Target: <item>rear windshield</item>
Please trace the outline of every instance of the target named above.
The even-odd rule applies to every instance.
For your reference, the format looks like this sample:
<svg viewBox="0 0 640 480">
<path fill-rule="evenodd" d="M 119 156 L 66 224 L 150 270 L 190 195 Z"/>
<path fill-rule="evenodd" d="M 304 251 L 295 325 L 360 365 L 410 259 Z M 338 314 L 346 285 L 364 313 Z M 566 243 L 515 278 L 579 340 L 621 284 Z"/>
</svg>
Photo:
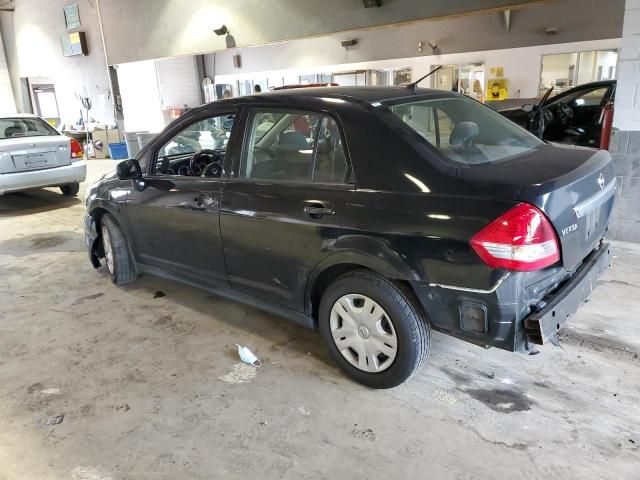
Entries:
<svg viewBox="0 0 640 480">
<path fill-rule="evenodd" d="M 539 139 L 502 116 L 493 110 L 468 97 L 458 97 L 410 101 L 389 106 L 392 112 L 433 146 L 447 159 L 457 164 L 474 165 L 498 162 L 530 153 L 544 145 Z"/>
<path fill-rule="evenodd" d="M 42 119 L 38 118 L 0 118 L 0 139 L 16 138 L 23 137 L 48 136 L 56 136 L 60 134 Z"/>
</svg>

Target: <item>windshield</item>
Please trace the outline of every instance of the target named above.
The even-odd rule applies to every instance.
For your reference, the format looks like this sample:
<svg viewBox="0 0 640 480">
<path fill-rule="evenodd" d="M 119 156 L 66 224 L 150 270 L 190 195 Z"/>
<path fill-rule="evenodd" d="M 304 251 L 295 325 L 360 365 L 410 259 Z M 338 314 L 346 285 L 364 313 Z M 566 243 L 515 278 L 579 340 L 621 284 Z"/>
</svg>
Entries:
<svg viewBox="0 0 640 480">
<path fill-rule="evenodd" d="M 39 118 L 0 118 L 0 139 L 42 136 L 56 136 L 60 134 L 57 131 L 43 120 Z"/>
<path fill-rule="evenodd" d="M 529 153 L 541 147 L 544 143 L 532 135 L 493 110 L 467 97 L 455 97 L 412 101 L 391 105 L 390 110 L 406 124 L 439 151 L 445 158 L 458 164 L 473 165 L 492 163 L 509 159 Z"/>
</svg>

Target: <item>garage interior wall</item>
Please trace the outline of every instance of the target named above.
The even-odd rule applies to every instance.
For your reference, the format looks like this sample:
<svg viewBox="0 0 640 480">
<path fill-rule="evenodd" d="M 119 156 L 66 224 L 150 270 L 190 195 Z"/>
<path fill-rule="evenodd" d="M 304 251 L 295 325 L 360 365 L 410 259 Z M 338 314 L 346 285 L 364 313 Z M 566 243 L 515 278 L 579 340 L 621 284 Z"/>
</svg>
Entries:
<svg viewBox="0 0 640 480">
<path fill-rule="evenodd" d="M 124 112 L 125 131 L 140 131 L 159 132 L 164 126 L 170 122 L 170 110 L 174 108 L 192 108 L 201 105 L 200 84 L 194 56 L 188 56 L 167 59 L 125 63 L 118 66 L 118 77 Z"/>
<path fill-rule="evenodd" d="M 620 240 L 640 242 L 640 0 L 627 0 L 618 70 L 618 82 L 615 102 L 614 129 L 611 151 L 615 162 L 618 179 L 618 197 L 610 230 L 613 237 Z"/>
<path fill-rule="evenodd" d="M 237 80 L 255 80 L 276 77 L 286 78 L 304 74 L 338 72 L 342 71 L 392 68 L 412 68 L 413 79 L 416 79 L 430 71 L 436 65 L 484 64 L 488 75 L 490 67 L 504 67 L 504 76 L 509 82 L 509 93 L 511 98 L 532 98 L 537 96 L 540 79 L 541 57 L 545 55 L 570 52 L 615 49 L 620 48 L 620 39 L 612 39 L 496 50 L 425 56 L 368 62 L 308 65 L 311 59 L 296 55 L 303 50 L 325 51 L 331 47 L 331 40 L 320 38 L 246 49 L 242 56 L 250 66 L 255 61 L 263 66 L 262 58 L 273 58 L 275 65 L 296 64 L 297 68 L 274 70 L 270 69 L 254 73 L 233 73 L 225 75 L 216 75 L 215 82 L 234 85 Z M 231 60 L 224 52 L 215 54 L 216 70 L 234 71 L 231 69 L 224 69 L 219 65 Z M 429 86 L 428 80 L 423 86 Z"/>
<path fill-rule="evenodd" d="M 8 65 L 5 53 L 4 42 L 1 35 L 0 38 L 0 112 L 5 113 L 16 113 L 16 104 L 13 91 L 11 79 L 9 73 Z"/>
<path fill-rule="evenodd" d="M 76 30 L 85 32 L 88 46 L 88 56 L 63 57 L 60 36 L 67 31 L 63 11 L 63 7 L 71 2 L 63 0 L 21 0 L 15 3 L 14 22 L 20 77 L 46 77 L 53 81 L 62 123 L 76 123 L 80 115 L 81 104 L 77 96 L 89 97 L 92 101 L 90 116 L 97 121 L 109 124 L 114 123 L 114 110 L 95 0 L 77 0 L 82 25 Z"/>
<path fill-rule="evenodd" d="M 225 38 L 216 36 L 212 30 L 226 24 L 237 46 L 249 46 L 376 26 L 445 16 L 516 5 L 544 5 L 543 10 L 554 5 L 536 0 L 443 0 L 416 1 L 412 0 L 387 0 L 381 8 L 364 8 L 362 0 L 325 0 L 321 1 L 281 0 L 277 1 L 249 0 L 230 2 L 222 0 L 157 0 L 109 1 L 101 0 L 100 4 L 108 59 L 111 64 L 217 51 L 226 48 Z M 618 17 L 618 28 L 622 21 L 622 0 L 608 0 L 611 10 L 606 16 Z M 616 19 L 599 18 L 605 30 Z M 447 38 L 463 37 L 447 31 Z M 609 34 L 592 38 L 610 38 L 617 35 Z M 399 53 L 394 57 L 405 57 L 410 55 Z M 572 16 L 581 16 L 581 12 L 572 12 Z M 585 31 L 585 40 L 593 32 Z M 567 0 L 560 0 L 553 3 L 566 3 Z M 567 35 L 561 30 L 560 35 Z"/>
<path fill-rule="evenodd" d="M 0 12 L 0 30 L 3 49 L 4 53 L 12 91 L 12 95 L 14 99 L 14 109 L 19 112 L 23 112 L 22 103 L 22 98 L 20 86 L 20 80 L 14 26 L 14 13 L 10 11 Z"/>
<path fill-rule="evenodd" d="M 70 2 L 62 0 L 23 0 L 16 2 L 15 21 L 20 77 L 48 77 L 53 79 L 63 122 L 72 123 L 78 119 L 80 107 L 76 95 L 89 96 L 93 101 L 92 118 L 112 124 L 114 117 L 99 20 L 101 18 L 109 64 L 171 57 L 222 50 L 216 62 L 216 74 L 235 73 L 231 56 L 237 49 L 226 49 L 225 38 L 217 36 L 211 31 L 226 22 L 237 45 L 250 45 L 413 19 L 454 14 L 478 9 L 478 2 L 441 0 L 430 2 L 395 0 L 393 6 L 365 9 L 361 1 L 302 2 L 291 0 L 274 3 L 255 0 L 237 3 L 230 7 L 226 2 L 205 0 L 140 0 L 133 2 L 78 0 L 82 24 L 80 28 L 87 36 L 90 55 L 66 58 L 61 55 L 60 35 L 66 31 L 62 8 Z M 601 15 L 602 5 L 596 0 L 558 0 L 550 2 L 491 0 L 482 3 L 482 9 L 517 4 L 533 4 L 513 11 L 509 32 L 499 11 L 332 35 L 309 40 L 321 40 L 323 48 L 315 50 L 306 49 L 295 56 L 305 65 L 327 65 L 431 55 L 428 41 L 437 42 L 441 54 L 620 37 L 624 0 L 607 1 L 607 15 Z M 251 49 L 241 49 L 243 67 L 237 73 L 287 67 L 277 66 L 279 58 L 269 55 L 251 55 Z M 345 52 L 338 40 L 350 37 L 359 38 L 359 44 Z M 559 28 L 555 36 L 547 36 L 544 30 L 553 23 Z M 293 13 L 306 22 L 289 22 Z M 418 41 L 424 42 L 424 52 L 418 52 Z M 556 24 L 557 19 L 569 20 Z"/>
<path fill-rule="evenodd" d="M 159 90 L 162 110 L 174 108 L 193 107 L 201 105 L 200 87 L 195 60 L 194 56 L 186 56 L 167 59 L 157 60 L 156 65 Z"/>
<path fill-rule="evenodd" d="M 124 125 L 126 131 L 138 131 L 159 132 L 165 125 L 162 112 L 156 65 L 156 61 L 144 61 L 119 65 L 117 71 L 123 107 Z"/>
<path fill-rule="evenodd" d="M 429 21 L 394 27 L 347 32 L 281 44 L 242 49 L 227 49 L 216 53 L 216 74 L 221 75 L 316 65 L 328 65 L 413 57 L 507 49 L 529 46 L 538 46 L 604 39 L 621 38 L 624 4 L 624 0 L 613 0 L 607 4 L 608 15 L 601 16 L 601 3 L 597 0 L 562 0 L 539 6 L 533 6 L 512 12 L 509 32 L 505 26 L 503 16 L 497 13 L 471 15 L 455 18 Z M 343 48 L 340 42 L 346 39 L 354 39 L 358 42 L 354 47 Z M 241 68 L 234 68 L 232 56 L 239 53 L 242 59 Z M 545 32 L 549 26 L 557 26 L 557 34 L 548 36 Z M 432 52 L 429 42 L 439 47 L 436 52 Z M 560 24 L 557 19 L 572 19 Z M 422 41 L 422 52 L 418 43 Z M 451 32 L 465 32 L 456 35 Z"/>
</svg>

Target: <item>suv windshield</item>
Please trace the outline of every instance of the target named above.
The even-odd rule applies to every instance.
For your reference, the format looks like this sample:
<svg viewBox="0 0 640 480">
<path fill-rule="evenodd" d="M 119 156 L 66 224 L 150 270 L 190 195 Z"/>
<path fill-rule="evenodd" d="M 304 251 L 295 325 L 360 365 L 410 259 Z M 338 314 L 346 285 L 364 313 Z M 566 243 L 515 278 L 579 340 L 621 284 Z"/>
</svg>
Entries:
<svg viewBox="0 0 640 480">
<path fill-rule="evenodd" d="M 467 97 L 466 96 L 411 101 L 393 104 L 389 110 L 438 150 L 445 158 L 458 164 L 473 165 L 492 163 L 509 159 L 529 153 L 545 145 L 539 139 L 484 105 Z"/>
<path fill-rule="evenodd" d="M 33 117 L 34 118 L 0 118 L 0 139 L 42 136 L 56 136 L 60 134 L 44 121 L 42 119 Z"/>
</svg>

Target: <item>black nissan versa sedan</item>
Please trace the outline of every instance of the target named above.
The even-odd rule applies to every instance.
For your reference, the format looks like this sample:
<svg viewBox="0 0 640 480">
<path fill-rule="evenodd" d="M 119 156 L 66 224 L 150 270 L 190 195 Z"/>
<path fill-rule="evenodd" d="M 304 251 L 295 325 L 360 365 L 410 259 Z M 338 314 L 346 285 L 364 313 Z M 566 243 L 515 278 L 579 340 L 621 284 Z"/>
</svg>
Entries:
<svg viewBox="0 0 640 480">
<path fill-rule="evenodd" d="M 336 87 L 282 91 L 219 101 L 192 110 L 171 124 L 133 159 L 120 163 L 116 171 L 91 186 L 87 193 L 86 239 L 92 264 L 97 268 L 102 260 L 116 285 L 131 282 L 141 273 L 165 276 L 254 305 L 320 331 L 335 361 L 355 380 L 378 389 L 396 386 L 412 375 L 428 357 L 432 328 L 483 347 L 492 346 L 515 352 L 535 352 L 536 345 L 555 342 L 556 333 L 594 289 L 598 276 L 611 264 L 611 251 L 603 240 L 614 200 L 615 174 L 608 152 L 546 143 L 476 101 L 454 93 L 409 87 Z"/>
</svg>

